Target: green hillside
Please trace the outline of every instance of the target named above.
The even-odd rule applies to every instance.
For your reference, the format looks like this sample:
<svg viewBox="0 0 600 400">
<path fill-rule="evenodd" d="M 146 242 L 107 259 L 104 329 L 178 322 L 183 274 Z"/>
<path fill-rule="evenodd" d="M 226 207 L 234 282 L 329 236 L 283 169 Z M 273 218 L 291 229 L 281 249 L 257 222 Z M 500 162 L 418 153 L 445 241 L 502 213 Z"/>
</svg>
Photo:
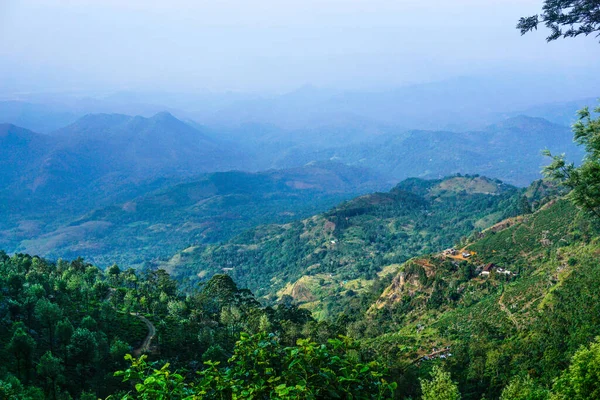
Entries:
<svg viewBox="0 0 600 400">
<path fill-rule="evenodd" d="M 524 191 L 482 177 L 454 177 L 439 181 L 407 180 L 388 193 L 369 194 L 346 202 L 328 212 L 294 224 L 262 226 L 199 255 L 187 250 L 187 257 L 198 262 L 225 251 L 241 255 L 236 266 L 247 266 L 249 275 L 240 274 L 239 281 L 253 285 L 260 298 L 237 286 L 227 274 L 217 274 L 197 288 L 189 282 L 181 286 L 163 270 L 124 271 L 115 266 L 103 271 L 81 260 L 53 263 L 36 257 L 0 255 L 0 356 L 9 361 L 0 368 L 0 395 L 8 398 L 31 399 L 97 396 L 123 398 L 131 388 L 127 381 L 137 384 L 135 399 L 170 388 L 172 399 L 201 392 L 208 399 L 249 390 L 259 390 L 264 398 L 291 398 L 306 386 L 330 399 L 352 392 L 359 398 L 420 398 L 427 387 L 422 379 L 447 380 L 439 367 L 448 372 L 464 399 L 521 399 L 506 393 L 537 393 L 532 399 L 549 399 L 550 393 L 567 393 L 580 385 L 571 380 L 597 351 L 597 345 L 589 346 L 600 333 L 600 220 L 595 222 L 562 197 L 534 200 L 533 194 L 554 189 L 540 182 Z M 280 254 L 275 249 L 304 257 L 288 258 L 286 263 L 306 270 L 257 269 L 263 261 Z M 519 207 L 524 207 L 523 192 L 539 207 L 532 213 L 516 215 Z M 442 254 L 445 242 L 456 243 L 461 241 L 459 254 Z M 261 306 L 264 294 L 269 299 L 281 298 L 272 306 Z M 302 376 L 307 370 L 327 371 L 327 375 Z M 246 252 L 265 258 L 252 265 Z M 488 228 L 473 229 L 483 217 Z M 126 353 L 149 358 L 122 359 Z M 322 267 L 313 261 L 320 251 Z M 111 375 L 117 369 L 125 380 Z M 468 231 L 461 237 L 452 232 Z M 409 259 L 411 252 L 423 254 Z M 463 260 L 462 251 L 472 255 Z M 263 380 L 270 373 L 274 380 Z"/>
<path fill-rule="evenodd" d="M 441 250 L 452 245 L 476 229 L 483 229 L 503 219 L 519 214 L 521 191 L 498 181 L 476 177 L 456 177 L 430 181 L 411 179 L 401 183 L 388 193 L 377 193 L 360 197 L 346 202 L 325 213 L 303 220 L 281 225 L 268 225 L 249 230 L 225 243 L 202 249 L 191 249 L 179 254 L 163 266 L 176 273 L 184 275 L 192 269 L 200 280 L 225 271 L 239 284 L 272 301 L 286 294 L 291 295 L 301 304 L 324 317 L 340 309 L 345 302 L 353 301 L 354 293 L 365 291 L 383 275 L 393 271 L 395 266 L 417 255 Z"/>
<path fill-rule="evenodd" d="M 591 220 L 563 199 L 556 199 L 534 213 L 495 227 L 473 237 L 465 249 L 475 254 L 467 261 L 459 261 L 436 254 L 411 260 L 403 265 L 390 284 L 365 313 L 365 318 L 358 318 L 348 328 L 352 333 L 363 337 L 364 344 L 398 368 L 424 375 L 433 365 L 443 362 L 457 380 L 464 399 L 497 398 L 504 387 L 516 376 L 529 376 L 541 387 L 549 388 L 578 348 L 591 342 L 600 332 L 600 295 L 596 289 L 600 283 L 600 223 Z M 493 263 L 489 277 L 481 274 L 484 267 Z"/>
<path fill-rule="evenodd" d="M 346 199 L 385 186 L 376 175 L 362 169 L 332 162 L 310 164 L 303 167 L 254 173 L 233 171 L 209 174 L 175 185 L 168 185 L 168 180 L 162 181 L 162 188 L 137 196 L 131 196 L 128 201 L 114 203 L 110 206 L 93 210 L 83 215 L 62 215 L 60 210 L 38 218 L 27 214 L 3 229 L 0 222 L 0 245 L 12 251 L 36 254 L 51 258 L 75 258 L 81 256 L 101 266 L 116 264 L 140 268 L 146 263 L 168 258 L 179 249 L 226 240 L 251 227 L 265 223 L 280 223 L 308 216 L 329 208 Z M 56 221 L 44 222 L 44 218 L 52 218 Z"/>
</svg>

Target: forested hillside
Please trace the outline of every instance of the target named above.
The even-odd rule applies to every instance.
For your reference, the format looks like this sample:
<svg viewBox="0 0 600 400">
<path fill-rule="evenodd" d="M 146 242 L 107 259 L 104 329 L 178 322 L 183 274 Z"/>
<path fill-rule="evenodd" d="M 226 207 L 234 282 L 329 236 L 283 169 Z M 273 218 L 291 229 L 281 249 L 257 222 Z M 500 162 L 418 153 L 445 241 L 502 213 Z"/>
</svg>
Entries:
<svg viewBox="0 0 600 400">
<path fill-rule="evenodd" d="M 120 399 L 127 391 L 151 398 L 168 386 L 173 399 L 195 394 L 213 399 L 216 394 L 234 396 L 238 386 L 243 399 L 258 396 L 291 398 L 308 388 L 324 395 L 315 398 L 336 398 L 333 394 L 353 393 L 358 398 L 391 398 L 395 386 L 394 398 L 417 398 L 438 385 L 455 386 L 440 366 L 450 373 L 464 399 L 496 398 L 519 399 L 517 393 L 537 393 L 535 399 L 572 391 L 577 372 L 598 349 L 584 349 L 600 332 L 597 290 L 600 225 L 560 197 L 541 202 L 529 197 L 538 209 L 510 218 L 465 238 L 461 251 L 472 255 L 467 258 L 435 252 L 399 263 L 389 274 L 365 291 L 344 288 L 322 302 L 350 305 L 344 312 L 331 305 L 327 314 L 316 314 L 323 321 L 317 322 L 306 308 L 310 303 L 297 307 L 289 296 L 266 308 L 247 290 L 240 290 L 228 275 L 215 275 L 197 289 L 187 284 L 185 292 L 162 270 L 138 272 L 113 266 L 104 271 L 82 261 L 52 263 L 36 257 L 0 254 L 0 330 L 3 358 L 9 360 L 0 370 L 0 393 L 7 397 L 28 399 L 109 396 Z M 333 240 L 344 240 L 344 231 L 355 225 L 362 214 L 355 211 L 387 203 L 379 217 L 399 213 L 391 199 L 403 198 L 403 214 L 421 211 L 429 196 L 450 196 L 456 209 L 470 206 L 473 213 L 483 199 L 522 199 L 520 192 L 485 179 L 462 177 L 440 182 L 409 181 L 387 194 L 359 198 L 327 213 L 351 221 Z M 319 378 L 301 379 L 301 370 L 323 368 L 327 364 L 329 373 Z M 469 201 L 462 203 L 449 190 L 464 190 Z M 153 370 L 169 361 L 168 371 L 180 370 L 180 374 L 166 374 L 166 369 Z M 128 352 L 136 357 L 146 353 L 150 358 L 123 358 Z M 129 382 L 146 380 L 133 390 Z M 359 387 L 350 386 L 354 379 L 364 383 Z M 494 189 L 494 194 L 472 193 Z M 355 214 L 338 214 L 353 209 Z M 352 268 L 341 266 L 343 274 Z M 259 379 L 272 374 L 273 380 Z M 343 339 L 327 341 L 343 334 Z M 451 226 L 460 226 L 457 218 Z"/>
<path fill-rule="evenodd" d="M 37 257 L 22 255 L 8 256 L 0 251 L 0 355 L 4 361 L 0 367 L 0 397 L 8 399 L 95 399 L 99 397 L 126 398 L 134 388 L 115 371 L 128 368 L 131 353 L 136 357 L 145 354 L 123 376 L 137 384 L 158 360 L 168 360 L 170 366 L 181 370 L 183 375 L 154 373 L 155 378 L 145 381 L 148 387 L 144 398 L 182 398 L 182 378 L 192 379 L 199 372 L 202 378 L 197 388 L 186 388 L 186 394 L 204 392 L 208 398 L 219 398 L 227 393 L 236 393 L 236 385 L 262 396 L 285 392 L 285 383 L 296 382 L 313 390 L 340 396 L 350 393 L 364 397 L 379 392 L 384 396 L 391 394 L 392 386 L 382 381 L 384 367 L 365 355 L 362 362 L 353 355 L 355 345 L 348 339 L 326 342 L 344 331 L 339 326 L 315 321 L 308 312 L 290 304 L 262 307 L 249 290 L 240 290 L 227 275 L 216 275 L 201 288 L 184 294 L 163 270 L 142 273 L 131 270 L 122 271 L 116 265 L 104 271 L 82 261 L 52 263 Z M 315 371 L 325 368 L 317 379 L 305 380 L 302 375 L 309 367 Z M 302 393 L 301 386 L 292 385 L 289 393 Z M 267 383 L 262 378 L 270 373 L 276 379 Z M 227 369 L 218 367 L 233 356 Z M 171 381 L 168 387 L 160 385 L 166 381 Z M 168 390 L 160 397 L 158 390 Z M 298 343 L 300 338 L 313 338 Z M 246 393 L 242 398 L 253 398 Z"/>
<path fill-rule="evenodd" d="M 19 212 L 19 207 L 9 202 L 4 211 L 7 215 L 0 223 L 0 245 L 8 251 L 25 252 L 52 258 L 75 258 L 81 256 L 101 266 L 107 266 L 116 263 L 133 267 L 141 267 L 150 262 L 167 259 L 182 248 L 223 241 L 257 224 L 289 222 L 325 210 L 346 199 L 382 188 L 389 188 L 377 175 L 358 167 L 350 167 L 333 161 L 307 164 L 302 167 L 253 173 L 237 171 L 222 172 L 196 176 L 178 184 L 170 184 L 168 179 L 158 180 L 138 188 L 143 194 L 135 196 L 135 192 L 119 195 L 120 199 L 107 206 L 93 208 L 87 212 L 76 212 L 59 204 L 46 204 L 38 209 Z"/>
<path fill-rule="evenodd" d="M 544 392 L 568 365 L 571 357 L 580 346 L 589 344 L 600 332 L 600 325 L 597 319 L 599 300 L 596 289 L 600 272 L 598 235 L 600 226 L 597 221 L 591 221 L 565 200 L 556 200 L 548 204 L 538 211 L 498 225 L 473 238 L 465 249 L 474 255 L 466 261 L 436 253 L 407 262 L 365 314 L 366 320 L 357 319 L 351 329 L 365 338 L 364 343 L 398 368 L 412 370 L 417 373 L 443 361 L 458 383 L 464 398 L 479 399 L 484 394 L 489 398 L 497 398 L 509 381 L 516 385 L 525 384 Z"/>
<path fill-rule="evenodd" d="M 192 269 L 200 280 L 225 271 L 240 284 L 253 290 L 258 295 L 274 299 L 288 294 L 314 311 L 321 311 L 325 315 L 333 315 L 343 309 L 342 304 L 356 301 L 354 293 L 366 291 L 384 275 L 393 271 L 403 262 L 414 256 L 442 249 L 455 243 L 475 229 L 483 229 L 505 218 L 519 214 L 523 203 L 523 191 L 498 181 L 480 177 L 457 177 L 431 181 L 410 179 L 401 183 L 388 193 L 377 193 L 350 200 L 325 213 L 304 220 L 282 225 L 268 225 L 249 230 L 225 243 L 180 253 L 167 266 L 176 273 L 185 275 Z"/>
</svg>

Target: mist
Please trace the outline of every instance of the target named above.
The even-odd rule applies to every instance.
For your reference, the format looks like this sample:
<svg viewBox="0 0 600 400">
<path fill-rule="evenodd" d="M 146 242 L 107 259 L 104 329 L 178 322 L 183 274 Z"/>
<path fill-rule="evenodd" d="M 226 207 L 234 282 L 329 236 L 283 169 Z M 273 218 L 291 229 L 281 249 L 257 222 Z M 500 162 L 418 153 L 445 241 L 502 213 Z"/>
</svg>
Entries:
<svg viewBox="0 0 600 400">
<path fill-rule="evenodd" d="M 539 12 L 539 0 L 448 1 L 336 0 L 313 0 L 199 1 L 177 0 L 166 3 L 157 1 L 57 0 L 10 0 L 0 3 L 0 73 L 3 77 L 0 90 L 13 93 L 50 91 L 101 92 L 127 90 L 283 93 L 307 84 L 336 90 L 378 90 L 410 84 L 443 80 L 461 76 L 497 77 L 518 75 L 524 79 L 547 81 L 559 76 L 576 83 L 593 84 L 600 63 L 597 40 L 593 37 L 544 44 L 545 30 L 521 37 L 515 26 L 519 17 Z"/>
</svg>

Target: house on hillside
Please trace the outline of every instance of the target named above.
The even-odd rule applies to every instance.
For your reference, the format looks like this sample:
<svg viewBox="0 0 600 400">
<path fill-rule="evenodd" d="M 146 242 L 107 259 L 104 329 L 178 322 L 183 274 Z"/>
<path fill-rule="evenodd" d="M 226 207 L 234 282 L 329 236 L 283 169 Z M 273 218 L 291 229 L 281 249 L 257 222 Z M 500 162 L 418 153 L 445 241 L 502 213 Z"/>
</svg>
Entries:
<svg viewBox="0 0 600 400">
<path fill-rule="evenodd" d="M 454 256 L 458 253 L 456 249 L 452 248 L 451 248 L 443 251 L 443 255 L 446 256 Z"/>
<path fill-rule="evenodd" d="M 471 253 L 467 252 L 463 252 L 462 255 L 463 258 L 467 258 L 471 257 Z"/>
<path fill-rule="evenodd" d="M 482 276 L 489 276 L 492 270 L 496 268 L 498 266 L 494 265 L 496 264 L 490 263 L 486 265 L 485 265 L 482 270 L 480 274 Z"/>
<path fill-rule="evenodd" d="M 505 269 L 499 267 L 493 263 L 488 263 L 490 264 L 485 265 L 482 270 L 480 274 L 482 276 L 489 276 L 492 271 L 494 271 L 498 274 L 506 275 L 509 276 L 514 274 L 509 270 Z"/>
</svg>

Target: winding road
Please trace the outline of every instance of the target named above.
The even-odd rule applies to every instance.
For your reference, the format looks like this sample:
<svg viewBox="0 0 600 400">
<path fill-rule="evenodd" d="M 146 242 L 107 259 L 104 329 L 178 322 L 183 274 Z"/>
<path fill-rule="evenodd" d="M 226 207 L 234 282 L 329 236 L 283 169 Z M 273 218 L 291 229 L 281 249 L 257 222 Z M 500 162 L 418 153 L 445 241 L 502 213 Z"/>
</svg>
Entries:
<svg viewBox="0 0 600 400">
<path fill-rule="evenodd" d="M 145 323 L 148 329 L 148 333 L 145 338 L 140 347 L 133 350 L 133 355 L 138 358 L 141 354 L 149 352 L 151 343 L 156 334 L 156 330 L 154 325 L 145 317 L 136 313 L 129 313 L 138 318 Z"/>
<path fill-rule="evenodd" d="M 140 347 L 133 349 L 132 353 L 137 359 L 142 354 L 150 351 L 151 343 L 156 334 L 156 329 L 152 322 L 142 315 L 132 312 L 129 314 L 139 319 L 147 325 L 148 332 Z M 115 291 L 115 288 L 110 288 L 104 300 L 109 301 Z"/>
</svg>

